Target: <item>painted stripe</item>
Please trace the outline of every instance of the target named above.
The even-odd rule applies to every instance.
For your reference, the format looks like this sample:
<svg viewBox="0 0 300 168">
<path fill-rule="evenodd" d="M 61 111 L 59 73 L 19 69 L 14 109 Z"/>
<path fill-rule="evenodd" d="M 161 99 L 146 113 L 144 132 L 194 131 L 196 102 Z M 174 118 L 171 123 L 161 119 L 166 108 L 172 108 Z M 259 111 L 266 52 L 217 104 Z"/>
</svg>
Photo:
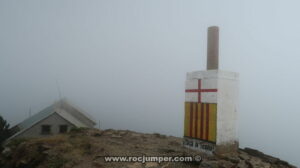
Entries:
<svg viewBox="0 0 300 168">
<path fill-rule="evenodd" d="M 200 135 L 200 139 L 203 139 L 203 131 L 204 119 L 203 114 L 204 116 L 204 104 L 201 104 L 201 122 Z"/>
<path fill-rule="evenodd" d="M 194 128 L 195 122 L 195 113 L 194 112 L 195 108 L 194 107 L 194 103 L 192 103 L 193 110 L 192 111 L 193 118 L 192 119 L 192 133 L 191 137 L 195 138 L 194 137 L 194 132 L 195 126 Z"/>
<path fill-rule="evenodd" d="M 190 132 L 189 136 L 192 137 L 193 123 L 193 103 L 190 103 Z"/>
<path fill-rule="evenodd" d="M 189 128 L 190 114 L 190 103 L 186 102 L 185 103 L 185 114 L 184 129 L 184 136 L 189 136 Z"/>
<path fill-rule="evenodd" d="M 197 138 L 200 139 L 200 135 L 201 125 L 201 103 L 197 103 L 198 105 L 198 112 L 197 110 L 198 114 L 198 126 L 197 130 L 198 134 Z"/>
<path fill-rule="evenodd" d="M 203 135 L 202 139 L 205 140 L 206 140 L 206 122 L 207 124 L 206 117 L 206 104 L 203 104 L 204 108 L 203 113 L 203 118 L 204 122 L 203 125 Z"/>
<path fill-rule="evenodd" d="M 196 107 L 195 108 L 195 138 L 199 137 L 198 136 L 197 134 L 198 134 L 197 130 L 198 132 L 198 117 L 199 119 L 198 114 L 198 103 L 195 103 Z"/>
<path fill-rule="evenodd" d="M 201 103 L 201 92 L 202 91 L 198 92 L 198 103 Z M 201 79 L 199 79 L 198 82 L 198 89 L 202 90 L 201 89 Z"/>
<path fill-rule="evenodd" d="M 208 140 L 214 142 L 216 141 L 216 106 L 218 105 L 214 104 L 209 104 L 210 108 L 209 106 L 209 133 Z"/>
<path fill-rule="evenodd" d="M 185 101 L 184 108 L 185 109 L 184 116 L 184 136 L 188 135 L 186 134 L 187 130 L 186 126 L 187 122 L 187 113 L 186 115 L 187 109 L 187 104 Z"/>
<path fill-rule="evenodd" d="M 206 104 L 206 135 L 205 139 L 208 140 L 209 132 L 209 104 Z"/>
<path fill-rule="evenodd" d="M 194 138 L 196 138 L 196 136 L 195 131 L 197 122 L 196 113 L 197 113 L 196 109 L 197 103 L 194 103 Z"/>
<path fill-rule="evenodd" d="M 212 104 L 213 109 L 213 113 L 214 115 L 212 119 L 213 123 L 212 124 L 213 127 L 212 132 L 214 136 L 213 135 L 212 141 L 215 142 L 216 142 L 217 128 L 217 104 Z"/>
</svg>

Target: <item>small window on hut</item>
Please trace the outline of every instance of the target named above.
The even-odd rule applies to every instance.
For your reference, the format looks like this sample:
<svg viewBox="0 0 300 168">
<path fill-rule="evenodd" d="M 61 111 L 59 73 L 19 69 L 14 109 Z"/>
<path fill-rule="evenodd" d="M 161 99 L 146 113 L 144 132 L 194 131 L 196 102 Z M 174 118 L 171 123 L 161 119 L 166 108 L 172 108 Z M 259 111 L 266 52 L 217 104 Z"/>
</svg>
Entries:
<svg viewBox="0 0 300 168">
<path fill-rule="evenodd" d="M 51 132 L 51 125 L 42 125 L 41 128 L 41 134 L 50 134 Z"/>
<path fill-rule="evenodd" d="M 66 133 L 68 130 L 68 126 L 66 125 L 60 125 L 59 128 L 59 133 Z"/>
</svg>

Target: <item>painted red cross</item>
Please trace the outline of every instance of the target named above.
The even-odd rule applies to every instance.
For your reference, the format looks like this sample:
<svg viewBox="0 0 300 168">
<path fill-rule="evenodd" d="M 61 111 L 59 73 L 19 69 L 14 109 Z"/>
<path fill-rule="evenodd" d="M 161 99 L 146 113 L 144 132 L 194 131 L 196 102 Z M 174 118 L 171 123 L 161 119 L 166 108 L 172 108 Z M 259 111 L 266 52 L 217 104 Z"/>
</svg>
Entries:
<svg viewBox="0 0 300 168">
<path fill-rule="evenodd" d="M 201 93 L 204 92 L 217 92 L 217 89 L 201 89 L 201 79 L 198 79 L 198 89 L 186 89 L 185 92 L 197 92 L 198 94 L 198 103 L 201 103 Z"/>
</svg>

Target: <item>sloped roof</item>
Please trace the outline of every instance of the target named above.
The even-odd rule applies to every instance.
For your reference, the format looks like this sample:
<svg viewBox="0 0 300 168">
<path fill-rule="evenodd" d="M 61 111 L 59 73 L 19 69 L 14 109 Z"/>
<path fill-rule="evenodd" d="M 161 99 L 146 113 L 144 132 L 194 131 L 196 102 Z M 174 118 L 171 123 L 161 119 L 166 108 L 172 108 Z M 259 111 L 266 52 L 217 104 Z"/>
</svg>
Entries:
<svg viewBox="0 0 300 168">
<path fill-rule="evenodd" d="M 30 117 L 26 119 L 17 125 L 20 129 L 21 130 L 28 128 L 35 124 L 37 122 L 47 117 L 55 112 L 54 109 L 55 111 L 55 106 L 56 104 L 55 103 L 50 106 L 49 106 L 41 111 Z"/>
<path fill-rule="evenodd" d="M 70 114 L 64 110 L 61 110 L 56 113 L 61 116 L 61 117 L 65 119 L 69 122 L 78 127 L 86 127 L 84 124 Z"/>
<path fill-rule="evenodd" d="M 77 108 L 76 108 L 64 99 L 58 101 L 42 110 L 34 115 L 26 119 L 20 123 L 16 125 L 20 130 L 10 138 L 10 139 L 23 132 L 31 127 L 40 121 L 55 113 L 56 113 L 66 120 L 68 121 L 77 127 L 92 127 L 97 124 L 96 123 L 88 114 Z"/>
<path fill-rule="evenodd" d="M 71 115 L 79 120 L 90 127 L 96 125 L 96 121 L 87 113 L 83 110 L 76 106 L 70 103 L 65 99 L 63 99 L 58 102 L 57 103 L 57 108 L 62 109 L 69 113 Z"/>
</svg>

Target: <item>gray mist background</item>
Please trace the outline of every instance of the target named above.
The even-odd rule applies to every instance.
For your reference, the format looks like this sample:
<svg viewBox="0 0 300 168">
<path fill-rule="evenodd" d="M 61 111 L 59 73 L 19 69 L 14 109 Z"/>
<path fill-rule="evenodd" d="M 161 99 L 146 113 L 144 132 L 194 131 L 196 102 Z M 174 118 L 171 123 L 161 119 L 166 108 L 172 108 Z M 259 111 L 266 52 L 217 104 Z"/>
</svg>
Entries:
<svg viewBox="0 0 300 168">
<path fill-rule="evenodd" d="M 220 69 L 240 72 L 240 91 L 239 132 L 240 146 L 256 148 L 264 152 L 282 158 L 300 167 L 299 152 L 299 126 L 299 95 L 300 29 L 300 2 L 296 0 L 275 1 L 271 0 L 231 1 L 201 0 L 197 1 L 171 0 L 116 0 L 80 1 L 74 0 L 28 1 L 0 0 L 0 113 L 13 125 L 28 117 L 30 106 L 33 114 L 59 99 L 56 83 L 57 80 L 63 96 L 92 115 L 95 119 L 101 121 L 101 128 L 128 129 L 143 132 L 157 132 L 181 137 L 183 133 L 184 85 L 186 72 L 206 69 L 206 30 L 209 25 L 220 25 Z"/>
</svg>

